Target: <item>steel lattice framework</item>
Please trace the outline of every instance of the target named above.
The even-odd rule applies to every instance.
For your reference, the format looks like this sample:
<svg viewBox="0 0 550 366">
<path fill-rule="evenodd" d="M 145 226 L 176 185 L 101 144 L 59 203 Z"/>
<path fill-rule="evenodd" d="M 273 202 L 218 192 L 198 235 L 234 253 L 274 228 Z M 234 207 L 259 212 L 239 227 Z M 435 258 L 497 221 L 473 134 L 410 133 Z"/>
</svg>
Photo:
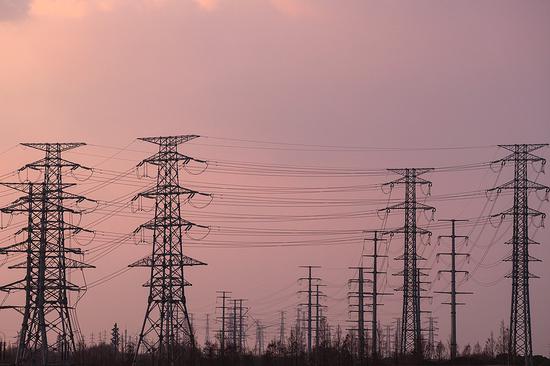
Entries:
<svg viewBox="0 0 550 366">
<path fill-rule="evenodd" d="M 45 158 L 20 168 L 38 170 L 43 174 L 43 183 L 5 183 L 6 186 L 23 192 L 27 194 L 1 211 L 12 214 L 27 213 L 28 217 L 27 226 L 18 233 L 26 232 L 27 240 L 1 249 L 1 253 L 27 253 L 26 261 L 9 267 L 17 269 L 26 269 L 25 279 L 0 287 L 3 291 L 22 290 L 26 292 L 25 306 L 10 306 L 23 314 L 23 320 L 19 335 L 16 365 L 70 365 L 72 354 L 76 351 L 76 341 L 80 341 L 80 335 L 74 325 L 76 313 L 69 303 L 68 293 L 80 291 L 81 287 L 67 280 L 67 269 L 93 267 L 75 259 L 71 256 L 83 254 L 79 248 L 65 247 L 65 232 L 74 234 L 86 230 L 65 222 L 65 215 L 82 213 L 77 209 L 66 207 L 67 201 L 83 202 L 85 198 L 65 191 L 71 184 L 63 184 L 62 179 L 64 169 L 74 170 L 83 166 L 61 159 L 62 152 L 84 145 L 80 143 L 27 143 L 23 146 L 45 151 Z"/>
<path fill-rule="evenodd" d="M 417 235 L 431 235 L 430 231 L 417 226 L 417 211 L 426 210 L 436 211 L 433 207 L 417 202 L 417 187 L 424 185 L 431 186 L 431 181 L 418 177 L 434 169 L 428 168 L 407 168 L 403 169 L 389 169 L 389 171 L 403 176 L 383 186 L 405 185 L 405 201 L 394 205 L 389 206 L 381 211 L 404 210 L 404 226 L 394 230 L 387 231 L 386 234 L 393 235 L 398 233 L 404 235 L 404 253 L 395 260 L 403 260 L 403 271 L 395 275 L 403 276 L 403 286 L 397 290 L 403 291 L 403 303 L 401 328 L 400 351 L 401 355 L 413 355 L 417 357 L 422 357 L 421 320 L 421 292 L 425 291 L 421 286 L 420 276 L 427 276 L 418 265 L 417 261 L 426 259 L 417 254 Z"/>
<path fill-rule="evenodd" d="M 549 144 L 517 144 L 515 145 L 498 145 L 512 153 L 496 162 L 503 164 L 507 162 L 514 162 L 514 179 L 490 191 L 514 190 L 514 203 L 512 208 L 493 216 L 513 216 L 513 239 L 505 244 L 512 244 L 512 255 L 504 260 L 512 262 L 512 272 L 506 276 L 512 279 L 512 290 L 509 345 L 509 353 L 512 364 L 516 362 L 519 356 L 523 356 L 525 365 L 532 365 L 532 344 L 529 289 L 529 278 L 539 278 L 529 272 L 529 261 L 541 261 L 529 255 L 529 245 L 536 243 L 529 236 L 529 218 L 536 217 L 545 217 L 544 213 L 528 207 L 528 197 L 529 191 L 545 190 L 548 194 L 549 188 L 543 185 L 529 180 L 527 169 L 528 163 L 540 162 L 543 166 L 546 160 L 531 153 Z"/>
<path fill-rule="evenodd" d="M 184 277 L 184 266 L 205 265 L 205 263 L 188 257 L 183 254 L 182 232 L 194 226 L 206 227 L 194 224 L 182 218 L 180 196 L 184 195 L 189 199 L 196 195 L 206 195 L 201 193 L 184 188 L 179 185 L 179 166 L 186 164 L 193 160 L 203 162 L 178 153 L 177 149 L 178 145 L 198 137 L 194 135 L 142 138 L 141 140 L 159 145 L 159 152 L 142 161 L 138 166 L 149 164 L 157 166 L 157 182 L 155 187 L 139 194 L 135 199 L 142 197 L 155 199 L 155 217 L 147 223 L 143 224 L 136 230 L 149 229 L 153 232 L 152 255 L 130 265 L 130 267 L 150 267 L 150 279 L 143 285 L 149 288 L 148 303 L 136 350 L 134 365 L 138 362 L 141 348 L 149 356 L 153 365 L 168 365 L 183 364 L 185 350 L 195 347 L 195 341 L 187 306 L 184 288 L 191 285 Z"/>
</svg>

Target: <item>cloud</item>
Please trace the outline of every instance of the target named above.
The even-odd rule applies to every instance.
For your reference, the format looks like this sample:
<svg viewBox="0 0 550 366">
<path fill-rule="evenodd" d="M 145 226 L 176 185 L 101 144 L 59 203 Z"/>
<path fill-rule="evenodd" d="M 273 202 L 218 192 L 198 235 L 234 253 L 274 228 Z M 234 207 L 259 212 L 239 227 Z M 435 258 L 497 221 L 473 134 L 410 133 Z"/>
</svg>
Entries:
<svg viewBox="0 0 550 366">
<path fill-rule="evenodd" d="M 8 21 L 15 20 L 23 18 L 27 15 L 30 5 L 31 0 L 0 0 L 0 21 Z"/>
<path fill-rule="evenodd" d="M 290 0 L 270 0 L 271 4 L 279 11 L 287 16 L 296 17 L 302 16 L 311 15 L 313 8 L 313 4 L 306 1 Z"/>
<path fill-rule="evenodd" d="M 113 2 L 108 0 L 34 0 L 31 7 L 30 12 L 32 16 L 45 17 L 77 18 L 81 18 L 93 11 L 107 11 L 112 10 Z"/>
<path fill-rule="evenodd" d="M 218 8 L 219 4 L 218 0 L 194 0 L 200 8 L 205 10 L 208 11 L 212 11 Z"/>
</svg>

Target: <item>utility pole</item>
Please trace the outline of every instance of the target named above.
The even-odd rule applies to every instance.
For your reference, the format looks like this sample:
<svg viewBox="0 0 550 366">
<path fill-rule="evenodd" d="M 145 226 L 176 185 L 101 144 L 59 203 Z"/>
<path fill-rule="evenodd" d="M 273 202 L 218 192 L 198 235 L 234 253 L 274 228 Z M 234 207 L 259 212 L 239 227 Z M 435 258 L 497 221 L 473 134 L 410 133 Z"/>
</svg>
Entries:
<svg viewBox="0 0 550 366">
<path fill-rule="evenodd" d="M 386 232 L 391 235 L 398 234 L 404 234 L 404 254 L 394 259 L 403 260 L 403 271 L 396 275 L 403 275 L 403 285 L 399 290 L 403 291 L 402 326 L 400 351 L 401 355 L 412 355 L 418 359 L 422 359 L 421 320 L 421 293 L 422 289 L 419 282 L 419 277 L 427 274 L 421 272 L 417 265 L 417 261 L 426 259 L 417 254 L 417 236 L 430 234 L 430 232 L 417 226 L 417 212 L 421 210 L 435 212 L 435 208 L 424 204 L 417 201 L 417 187 L 426 185 L 431 188 L 431 182 L 419 176 L 434 170 L 431 168 L 413 169 L 389 169 L 389 171 L 403 176 L 383 186 L 405 185 L 405 201 L 389 206 L 381 211 L 404 210 L 404 226 L 400 228 Z"/>
<path fill-rule="evenodd" d="M 4 306 L 4 308 L 14 308 L 24 315 L 18 339 L 18 346 L 15 364 L 20 365 L 31 363 L 35 365 L 68 365 L 82 336 L 75 320 L 76 313 L 72 311 L 69 293 L 81 291 L 81 287 L 66 280 L 70 269 L 82 269 L 94 267 L 72 258 L 83 253 L 79 248 L 65 246 L 65 236 L 68 231 L 72 236 L 80 232 L 92 232 L 66 222 L 67 214 L 82 214 L 81 210 L 64 206 L 68 202 L 81 202 L 86 200 L 96 202 L 68 192 L 67 188 L 74 186 L 63 182 L 63 170 L 67 169 L 74 170 L 79 168 L 90 169 L 62 158 L 62 153 L 84 145 L 84 143 L 24 143 L 23 146 L 42 151 L 46 154 L 43 159 L 26 165 L 18 171 L 29 169 L 40 171 L 43 177 L 42 183 L 4 183 L 3 185 L 27 194 L 1 211 L 5 213 L 16 214 L 24 213 L 28 215 L 27 226 L 18 232 L 27 234 L 26 240 L 0 249 L 0 253 L 26 253 L 26 261 L 8 267 L 12 269 L 27 269 L 25 278 L 1 287 L 0 291 L 25 290 L 25 306 Z"/>
<path fill-rule="evenodd" d="M 365 282 L 364 273 L 367 268 L 362 266 L 357 267 L 349 267 L 349 269 L 358 270 L 358 278 L 349 280 L 349 283 L 357 283 L 357 291 L 351 291 L 347 294 L 349 298 L 357 298 L 357 305 L 350 303 L 351 308 L 350 312 L 357 312 L 357 328 L 351 328 L 348 330 L 356 330 L 358 337 L 358 351 L 359 365 L 362 366 L 365 364 L 366 336 L 365 327 L 365 309 L 366 305 L 365 300 Z M 357 310 L 352 309 L 356 306 Z"/>
<path fill-rule="evenodd" d="M 133 362 L 135 366 L 142 347 L 148 355 L 153 365 L 171 365 L 182 361 L 186 347 L 195 348 L 196 344 L 187 306 L 184 287 L 192 285 L 184 278 L 184 266 L 207 265 L 205 263 L 183 255 L 182 232 L 188 231 L 193 227 L 207 227 L 189 222 L 181 217 L 180 196 L 185 196 L 189 199 L 197 195 L 210 196 L 210 195 L 183 188 L 179 183 L 179 166 L 184 166 L 191 161 L 205 162 L 184 155 L 178 152 L 178 145 L 199 137 L 195 135 L 177 136 L 140 138 L 140 140 L 158 145 L 159 149 L 157 153 L 143 160 L 138 166 L 149 164 L 157 166 L 157 179 L 156 186 L 138 194 L 133 200 L 143 197 L 155 200 L 155 217 L 148 222 L 139 226 L 134 233 L 147 229 L 153 232 L 152 254 L 129 265 L 129 267 L 150 267 L 150 279 L 143 285 L 149 288 L 147 307 L 141 329 Z"/>
<path fill-rule="evenodd" d="M 546 160 L 531 153 L 549 144 L 516 144 L 514 145 L 498 145 L 512 153 L 507 156 L 495 162 L 504 165 L 508 162 L 514 162 L 514 179 L 490 191 L 514 190 L 514 200 L 513 207 L 495 216 L 513 216 L 513 233 L 512 240 L 506 243 L 512 245 L 512 255 L 504 261 L 512 261 L 512 271 L 507 277 L 512 278 L 512 293 L 510 327 L 509 348 L 509 363 L 516 364 L 519 357 L 523 356 L 523 363 L 527 366 L 533 366 L 531 323 L 529 285 L 530 278 L 539 278 L 529 272 L 529 262 L 539 260 L 529 254 L 529 245 L 536 243 L 529 236 L 529 218 L 538 217 L 544 218 L 545 214 L 528 206 L 528 192 L 544 190 L 548 196 L 549 187 L 529 180 L 527 169 L 528 163 L 540 162 L 541 166 L 541 173 Z"/>
<path fill-rule="evenodd" d="M 225 336 L 227 331 L 226 328 L 226 323 L 227 305 L 226 303 L 229 298 L 228 295 L 232 292 L 226 291 L 217 291 L 217 293 L 222 294 L 217 298 L 222 300 L 222 306 L 216 308 L 221 309 L 222 313 L 221 319 L 220 342 L 220 355 L 223 361 L 224 355 L 225 357 L 226 340 Z"/>
<path fill-rule="evenodd" d="M 307 280 L 308 286 L 308 291 L 299 291 L 300 293 L 307 292 L 308 296 L 307 309 L 307 350 L 308 354 L 311 354 L 312 348 L 312 309 L 313 305 L 312 298 L 313 292 L 312 288 L 313 284 L 313 281 L 320 281 L 320 278 L 312 277 L 312 268 L 320 268 L 320 266 L 300 266 L 300 268 L 307 268 L 308 272 L 308 277 L 298 279 L 301 280 Z"/>
<path fill-rule="evenodd" d="M 208 344 L 210 341 L 210 314 L 206 314 L 206 325 L 205 340 L 205 344 Z"/>
<path fill-rule="evenodd" d="M 238 350 L 237 337 L 238 328 L 237 324 L 237 315 L 238 311 L 237 304 L 238 300 L 234 298 L 233 302 L 232 317 L 233 319 L 232 332 L 233 346 L 236 352 Z"/>
<path fill-rule="evenodd" d="M 378 335 L 376 331 L 378 323 L 378 306 L 383 304 L 378 302 L 378 296 L 387 295 L 392 295 L 392 293 L 380 293 L 378 290 L 378 274 L 386 274 L 386 271 L 378 271 L 378 258 L 387 258 L 387 255 L 382 255 L 378 254 L 378 243 L 386 240 L 381 238 L 381 232 L 374 230 L 376 231 L 366 231 L 374 234 L 372 238 L 364 239 L 367 241 L 373 241 L 373 250 L 372 254 L 367 254 L 362 256 L 372 258 L 372 269 L 366 271 L 372 274 L 372 292 L 366 293 L 372 296 L 372 326 L 373 331 L 372 338 L 372 357 L 375 361 L 379 356 L 379 348 Z"/>
<path fill-rule="evenodd" d="M 281 311 L 280 314 L 280 332 L 279 341 L 282 347 L 285 343 L 285 316 L 286 312 L 285 311 Z"/>
<path fill-rule="evenodd" d="M 320 322 L 322 315 L 321 313 L 320 315 L 320 310 L 322 306 L 320 303 L 320 297 L 326 297 L 326 295 L 322 294 L 319 289 L 320 286 L 324 286 L 318 283 L 314 286 L 316 287 L 315 292 L 316 304 L 315 302 L 316 313 L 315 320 L 316 324 L 315 329 L 315 341 L 316 349 L 319 349 L 320 341 Z"/>
<path fill-rule="evenodd" d="M 456 256 L 462 256 L 469 257 L 469 254 L 465 253 L 460 253 L 456 251 L 456 239 L 462 239 L 467 240 L 469 236 L 460 235 L 456 235 L 456 222 L 465 222 L 469 220 L 461 220 L 455 219 L 443 220 L 437 220 L 439 221 L 451 223 L 451 235 L 445 235 L 439 236 L 439 239 L 444 238 L 451 238 L 451 252 L 445 253 L 438 253 L 437 257 L 444 255 L 451 256 L 451 268 L 447 270 L 441 270 L 437 273 L 449 272 L 451 275 L 451 287 L 450 292 L 441 291 L 437 291 L 434 293 L 451 294 L 451 302 L 442 303 L 451 306 L 451 335 L 450 354 L 451 360 L 455 360 L 457 356 L 457 305 L 465 305 L 465 303 L 457 303 L 457 295 L 473 294 L 470 292 L 457 292 L 456 273 L 463 273 L 468 276 L 468 271 L 460 270 L 456 270 Z"/>
</svg>

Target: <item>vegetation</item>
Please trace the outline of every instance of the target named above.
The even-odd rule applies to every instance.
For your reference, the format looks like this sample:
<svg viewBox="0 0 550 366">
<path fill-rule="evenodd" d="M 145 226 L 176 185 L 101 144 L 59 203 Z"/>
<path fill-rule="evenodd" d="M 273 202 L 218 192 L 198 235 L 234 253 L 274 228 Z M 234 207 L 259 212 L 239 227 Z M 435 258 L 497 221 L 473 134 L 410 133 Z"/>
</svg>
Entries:
<svg viewBox="0 0 550 366">
<path fill-rule="evenodd" d="M 312 352 L 311 357 L 307 357 L 303 341 L 292 332 L 284 344 L 278 341 L 272 341 L 260 352 L 257 343 L 255 349 L 239 353 L 231 344 L 226 348 L 222 359 L 218 342 L 208 342 L 198 350 L 186 349 L 177 350 L 185 355 L 179 365 L 208 366 L 299 366 L 304 365 L 327 366 L 348 366 L 359 365 L 356 339 L 349 333 L 344 336 L 338 331 L 334 337 L 325 337 L 318 348 Z M 504 365 L 508 364 L 507 355 L 501 351 L 507 351 L 506 343 L 506 330 L 502 325 L 501 334 L 498 338 L 491 334 L 483 346 L 479 342 L 472 346 L 468 344 L 463 347 L 459 357 L 452 362 L 448 358 L 448 347 L 439 341 L 434 347 L 426 345 L 425 359 L 421 360 L 412 358 L 396 359 L 393 353 L 381 346 L 380 352 L 385 356 L 377 360 L 367 359 L 365 364 L 382 366 L 391 365 L 466 365 L 470 366 L 481 365 Z M 92 345 L 80 344 L 73 361 L 73 365 L 92 366 L 106 365 L 119 366 L 127 366 L 132 365 L 135 349 L 135 343 L 124 336 L 122 336 L 116 323 L 111 332 L 110 343 L 106 339 L 106 333 L 99 337 L 99 343 Z M 17 348 L 2 343 L 0 347 L 0 364 L 13 364 Z M 550 359 L 542 356 L 534 356 L 534 366 L 550 366 Z M 138 360 L 137 365 L 152 365 L 151 359 L 143 355 Z M 518 365 L 523 364 L 522 360 L 517 360 Z"/>
</svg>

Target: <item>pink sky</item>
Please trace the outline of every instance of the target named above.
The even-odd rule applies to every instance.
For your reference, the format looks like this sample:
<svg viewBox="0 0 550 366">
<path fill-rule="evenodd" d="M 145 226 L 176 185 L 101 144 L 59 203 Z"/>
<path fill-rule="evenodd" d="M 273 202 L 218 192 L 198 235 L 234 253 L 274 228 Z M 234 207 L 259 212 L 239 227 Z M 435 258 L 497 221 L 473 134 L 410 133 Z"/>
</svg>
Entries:
<svg viewBox="0 0 550 366">
<path fill-rule="evenodd" d="M 0 0 L 0 153 L 26 141 L 85 141 L 91 145 L 66 155 L 69 159 L 107 170 L 127 170 L 153 151 L 153 147 L 133 140 L 137 137 L 170 134 L 199 134 L 207 137 L 183 147 L 187 154 L 210 160 L 365 169 L 408 166 L 445 166 L 496 159 L 506 153 L 491 146 L 501 143 L 550 142 L 550 3 L 543 1 L 409 1 L 247 0 L 32 0 L 16 2 Z M 221 197 L 241 193 L 227 189 L 227 184 L 306 187 L 344 186 L 380 183 L 395 177 L 320 178 L 258 177 L 227 172 L 214 165 L 200 177 L 182 175 L 182 182 L 219 195 L 204 211 L 186 207 L 186 216 L 203 224 L 223 227 L 208 238 L 189 247 L 189 254 L 210 264 L 190 271 L 189 303 L 198 327 L 203 328 L 205 314 L 214 312 L 215 290 L 225 289 L 249 300 L 253 316 L 269 324 L 277 320 L 277 311 L 285 309 L 292 318 L 299 288 L 295 280 L 304 274 L 297 266 L 311 263 L 325 267 L 318 274 L 326 280 L 330 322 L 346 326 L 345 282 L 353 273 L 345 269 L 358 263 L 362 244 L 283 248 L 212 248 L 208 240 L 241 240 L 246 247 L 252 238 L 227 236 L 224 227 L 315 230 L 380 228 L 377 217 L 262 223 L 240 216 L 238 221 L 228 215 L 336 215 L 379 207 L 370 206 L 298 208 L 234 207 Z M 483 341 L 502 319 L 509 319 L 510 282 L 506 280 L 484 287 L 508 272 L 509 264 L 498 262 L 506 255 L 509 232 L 491 250 L 463 290 L 475 292 L 460 311 L 459 343 Z M 109 328 L 116 321 L 135 334 L 144 312 L 146 271 L 134 269 L 108 283 L 91 289 L 79 304 L 79 320 L 85 335 Z M 532 282 L 534 352 L 547 353 L 550 324 L 545 305 L 550 302 L 550 266 L 534 263 L 532 271 L 543 278 Z M 497 175 L 489 171 L 431 174 L 434 195 L 491 188 Z M 355 151 L 285 147 L 254 149 L 250 143 L 221 140 L 217 137 L 317 145 L 403 147 L 484 146 L 480 149 L 388 152 L 363 150 Z M 98 267 L 85 273 L 88 282 L 102 277 L 147 254 L 151 247 L 127 244 L 93 263 Z M 438 207 L 438 218 L 477 217 L 485 203 L 482 198 L 469 202 L 427 202 Z M 0 155 L 0 174 L 10 173 L 26 162 L 40 158 L 36 152 L 17 147 Z M 99 231 L 128 232 L 151 216 L 143 214 L 135 218 L 117 216 L 93 228 Z M 146 185 L 128 177 L 125 185 L 111 185 L 88 196 L 110 201 Z M 448 339 L 448 308 L 438 305 L 445 298 L 437 297 L 425 306 L 439 316 L 440 338 Z M 381 319 L 384 325 L 400 312 L 400 293 L 386 300 Z M 0 314 L 2 332 L 14 336 L 20 320 L 4 310 Z M 548 230 L 540 230 L 535 238 L 543 243 L 532 254 L 547 261 L 550 257 Z M 488 227 L 472 251 L 473 260 L 481 258 L 496 229 Z M 328 198 L 386 199 L 379 191 L 362 191 Z M 85 191 L 107 177 L 98 173 L 74 191 Z M 0 268 L 2 282 L 21 276 L 6 266 Z M 391 242 L 390 255 L 398 255 L 402 246 L 397 238 Z M 511 205 L 510 197 L 501 197 L 493 212 Z M 2 206 L 17 196 L 1 189 Z M 106 214 L 104 210 L 82 220 L 83 226 Z M 428 256 L 445 249 L 434 244 L 425 249 Z M 105 162 L 117 149 L 130 145 L 128 150 Z M 511 178 L 512 171 L 502 171 L 500 183 Z M 0 232 L 7 239 L 16 229 L 9 227 Z M 397 287 L 398 279 L 390 275 L 388 288 Z M 390 261 L 390 273 L 399 270 L 399 262 Z M 439 281 L 432 290 L 444 290 L 446 281 Z M 17 295 L 10 295 L 7 304 L 19 301 Z M 444 265 L 433 260 L 434 273 Z M 538 181 L 548 185 L 549 178 L 541 175 Z M 328 240 L 317 234 L 309 240 Z M 474 260 L 464 268 L 474 269 Z M 548 148 L 540 151 L 547 158 Z M 535 209 L 540 204 L 532 197 Z"/>
</svg>

